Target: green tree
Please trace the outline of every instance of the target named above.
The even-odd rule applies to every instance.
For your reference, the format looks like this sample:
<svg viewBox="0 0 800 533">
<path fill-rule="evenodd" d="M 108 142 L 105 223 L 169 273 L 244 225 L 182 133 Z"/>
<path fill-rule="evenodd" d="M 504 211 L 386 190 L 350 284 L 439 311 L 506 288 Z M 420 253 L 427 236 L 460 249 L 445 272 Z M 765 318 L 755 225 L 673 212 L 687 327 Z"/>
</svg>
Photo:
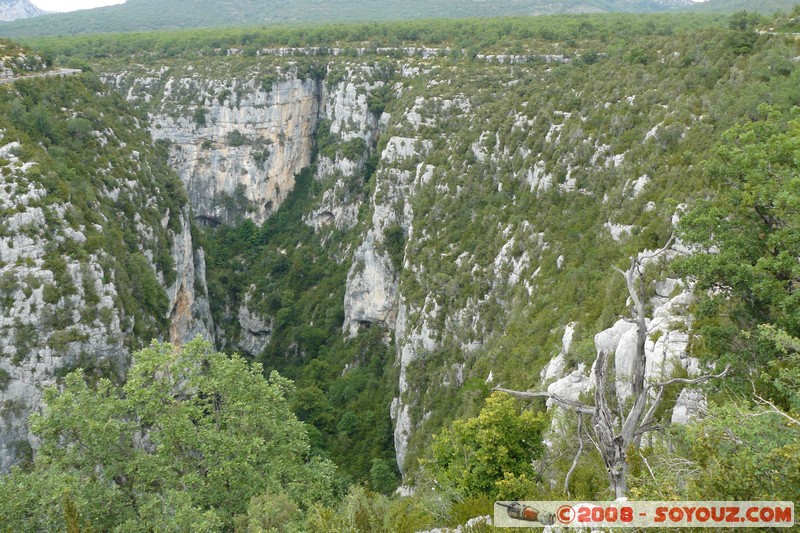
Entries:
<svg viewBox="0 0 800 533">
<path fill-rule="evenodd" d="M 328 507 L 315 508 L 309 520 L 310 529 L 315 532 L 324 533 L 387 533 L 393 530 L 390 524 L 391 505 L 389 499 L 384 495 L 372 493 L 358 485 L 353 485 L 336 508 Z"/>
<path fill-rule="evenodd" d="M 779 346 L 759 327 L 768 325 L 792 337 L 800 336 L 800 256 L 800 119 L 787 121 L 785 116 L 768 106 L 760 106 L 761 120 L 734 127 L 726 133 L 714 159 L 707 164 L 706 171 L 714 197 L 700 202 L 681 220 L 680 237 L 699 252 L 683 260 L 679 268 L 682 274 L 696 279 L 699 296 L 696 350 L 714 358 L 732 353 L 731 362 L 738 367 L 760 365 L 782 356 Z"/>
<path fill-rule="evenodd" d="M 393 266 L 396 272 L 400 272 L 402 268 L 404 249 L 406 242 L 406 236 L 405 231 L 399 224 L 395 224 L 388 227 L 384 232 L 386 249 L 388 253 Z"/>
<path fill-rule="evenodd" d="M 771 500 L 800 501 L 800 421 L 795 417 L 793 421 L 767 405 L 754 405 L 743 402 L 715 405 L 710 408 L 708 416 L 688 427 L 689 458 L 693 460 L 696 469 L 688 484 L 688 494 L 690 498 L 722 500 Z"/>
<path fill-rule="evenodd" d="M 547 416 L 528 410 L 520 412 L 514 399 L 506 393 L 496 392 L 487 398 L 485 405 L 477 417 L 464 420 L 458 420 L 434 437 L 431 458 L 423 461 L 423 466 L 439 486 L 452 488 L 463 495 L 472 496 L 482 494 L 497 495 L 498 485 L 511 475 L 517 478 L 533 479 L 535 475 L 531 462 L 543 453 L 542 433 L 547 427 Z"/>
<path fill-rule="evenodd" d="M 767 105 L 759 107 L 760 119 L 730 129 L 706 169 L 714 197 L 698 203 L 681 221 L 680 235 L 697 253 L 682 261 L 680 271 L 697 279 L 698 297 L 695 349 L 708 357 L 726 359 L 738 366 L 744 399 L 712 406 L 709 415 L 689 428 L 689 455 L 699 466 L 688 487 L 696 497 L 719 499 L 772 499 L 797 500 L 800 496 L 800 391 L 800 292 L 800 158 L 800 118 L 792 120 Z"/>
<path fill-rule="evenodd" d="M 240 357 L 215 353 L 209 343 L 197 338 L 178 351 L 169 344 L 155 344 L 135 354 L 126 385 L 120 391 L 104 378 L 91 388 L 80 371 L 68 375 L 64 390 L 48 389 L 45 394 L 46 410 L 32 421 L 32 428 L 42 441 L 31 472 L 16 471 L 0 481 L 3 494 L 0 510 L 5 526 L 26 530 L 61 530 L 67 515 L 70 521 L 100 531 L 216 531 L 232 528 L 237 515 L 241 523 L 262 523 L 288 509 L 331 500 L 332 464 L 309 456 L 308 439 L 304 425 L 292 414 L 285 396 L 292 384 L 275 373 L 265 380 L 260 365 L 249 365 Z"/>
</svg>

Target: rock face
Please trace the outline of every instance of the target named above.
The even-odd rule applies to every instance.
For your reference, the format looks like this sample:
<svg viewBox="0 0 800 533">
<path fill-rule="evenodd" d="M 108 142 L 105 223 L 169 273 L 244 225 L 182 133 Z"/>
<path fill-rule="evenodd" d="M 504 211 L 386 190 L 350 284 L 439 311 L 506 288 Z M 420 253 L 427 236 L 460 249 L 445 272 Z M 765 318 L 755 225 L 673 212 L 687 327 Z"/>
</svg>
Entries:
<svg viewBox="0 0 800 533">
<path fill-rule="evenodd" d="M 414 454 L 416 435 L 431 436 L 446 417 L 432 416 L 446 398 L 459 395 L 466 381 L 491 374 L 495 383 L 506 385 L 511 378 L 502 368 L 530 369 L 534 381 L 551 353 L 561 352 L 540 374 L 544 384 L 563 395 L 575 398 L 591 389 L 590 369 L 571 365 L 574 345 L 591 352 L 592 336 L 585 336 L 582 313 L 594 321 L 620 312 L 609 302 L 615 289 L 598 282 L 614 274 L 594 270 L 620 259 L 614 254 L 642 235 L 637 214 L 650 212 L 651 220 L 670 216 L 655 193 L 676 171 L 658 163 L 644 175 L 639 161 L 662 161 L 654 146 L 665 122 L 690 125 L 704 120 L 670 103 L 659 106 L 627 86 L 635 77 L 625 77 L 610 93 L 589 83 L 568 96 L 543 89 L 551 82 L 562 84 L 570 62 L 559 50 L 536 50 L 525 56 L 477 55 L 466 71 L 457 49 L 326 49 L 252 49 L 250 64 L 239 50 L 219 50 L 190 65 L 134 68 L 104 74 L 105 80 L 150 114 L 152 135 L 170 144 L 170 159 L 186 186 L 195 218 L 211 226 L 247 218 L 261 224 L 282 204 L 295 185 L 294 175 L 313 165 L 312 200 L 301 218 L 330 249 L 333 260 L 347 267 L 341 334 L 352 337 L 369 326 L 383 329 L 388 343 L 394 341 L 399 378 L 391 407 L 397 463 L 401 469 Z M 658 287 L 649 324 L 648 377 L 655 380 L 680 368 L 693 373 L 698 363 L 685 355 L 690 323 L 684 312 L 691 293 L 670 280 Z M 241 333 L 226 346 L 256 355 L 264 352 L 275 331 L 263 295 L 243 286 L 240 300 L 222 310 Z M 621 396 L 629 394 L 624 375 L 630 371 L 632 327 L 622 320 L 593 338 L 597 348 L 614 354 Z M 677 73 L 679 52 L 665 46 L 658 56 Z M 312 74 L 296 66 L 305 61 L 315 64 Z M 635 115 L 635 131 L 619 139 Z M 453 405 L 447 415 L 462 416 Z"/>
<path fill-rule="evenodd" d="M 202 248 L 195 249 L 192 241 L 188 207 L 181 215 L 181 231 L 175 238 L 171 252 L 177 276 L 176 281 L 166 290 L 169 301 L 169 341 L 176 345 L 184 344 L 197 336 L 213 341 L 214 337 L 214 327 L 209 304 L 205 275 L 205 255 Z"/>
<path fill-rule="evenodd" d="M 564 334 L 562 338 L 562 347 L 558 355 L 549 362 L 541 371 L 540 376 L 543 382 L 547 382 L 560 377 L 562 375 L 566 365 L 565 357 L 569 352 L 572 346 L 576 323 L 570 323 L 565 328 Z"/>
<path fill-rule="evenodd" d="M 105 78 L 112 86 L 124 92 L 132 102 L 158 102 L 151 114 L 150 130 L 154 138 L 169 141 L 171 166 L 177 171 L 186 186 L 195 217 L 202 222 L 213 225 L 231 222 L 244 216 L 260 224 L 279 206 L 294 187 L 294 176 L 310 164 L 314 135 L 319 119 L 323 85 L 313 79 L 285 78 L 267 85 L 258 79 L 215 80 L 196 77 L 162 77 L 157 73 L 134 76 L 126 72 Z M 192 95 L 193 104 L 185 104 L 187 95 Z"/>
<path fill-rule="evenodd" d="M 391 227 L 405 234 L 413 218 L 413 213 L 404 199 L 411 196 L 414 183 L 419 180 L 423 167 L 418 165 L 415 172 L 396 168 L 397 163 L 419 155 L 416 151 L 416 140 L 411 138 L 391 137 L 381 155 L 384 176 L 379 177 L 379 184 L 372 198 L 373 213 L 371 219 L 372 225 L 354 256 L 353 265 L 348 276 L 344 303 L 345 311 L 345 329 L 354 335 L 360 325 L 378 323 L 393 329 L 397 314 L 397 279 L 395 269 L 385 245 L 385 232 Z M 401 211 L 398 205 L 405 206 Z"/>
<path fill-rule="evenodd" d="M 341 142 L 358 144 L 362 141 L 365 148 L 374 144 L 385 125 L 368 109 L 367 92 L 384 82 L 370 82 L 370 78 L 380 74 L 368 66 L 347 65 L 343 70 L 344 80 L 325 88 L 322 105 L 322 114 L 331 136 Z M 357 193 L 352 185 L 358 178 L 362 171 L 368 155 L 366 149 L 359 152 L 344 154 L 340 151 L 320 153 L 318 158 L 315 179 L 326 185 L 322 198 L 318 205 L 306 219 L 306 223 L 318 231 L 330 225 L 343 231 L 356 226 L 361 202 Z"/>
<path fill-rule="evenodd" d="M 0 373 L 7 376 L 7 382 L 0 391 L 0 471 L 5 471 L 21 457 L 29 456 L 36 443 L 28 434 L 27 417 L 40 406 L 43 388 L 56 384 L 57 371 L 78 365 L 84 354 L 91 354 L 94 365 L 106 366 L 116 372 L 123 372 L 127 361 L 120 312 L 115 303 L 118 295 L 113 282 L 104 282 L 104 271 L 97 256 L 91 257 L 85 266 L 73 260 L 65 263 L 65 273 L 77 289 L 75 293 L 54 303 L 55 272 L 45 266 L 48 222 L 43 208 L 27 206 L 48 196 L 46 191 L 31 184 L 23 188 L 16 179 L 6 180 L 8 185 L 0 191 L 0 208 L 25 207 L 4 223 L 7 234 L 0 239 L 0 257 L 3 301 L 0 310 L 0 330 L 3 340 Z M 11 142 L 0 148 L 0 156 L 8 160 L 15 169 L 11 176 L 21 178 L 35 165 L 19 161 L 13 153 L 19 144 Z M 80 322 L 75 315 L 87 305 L 86 299 L 90 291 L 97 299 L 96 314 L 89 323 Z M 78 231 L 66 231 L 55 237 L 85 243 L 86 236 Z M 51 216 L 63 217 L 66 206 L 62 205 L 48 211 Z M 69 328 L 56 326 L 56 320 L 69 324 Z"/>
<path fill-rule="evenodd" d="M 707 402 L 704 394 L 700 391 L 688 388 L 684 388 L 679 395 L 672 412 L 671 423 L 676 424 L 687 424 L 697 417 L 705 414 L 707 407 Z"/>
<path fill-rule="evenodd" d="M 655 295 L 650 302 L 653 309 L 653 316 L 647 320 L 648 338 L 645 345 L 646 360 L 645 381 L 662 381 L 670 378 L 677 372 L 684 372 L 691 376 L 700 374 L 699 360 L 687 354 L 691 316 L 686 312 L 693 296 L 692 290 L 679 279 L 666 279 L 655 284 Z M 616 393 L 623 402 L 631 396 L 631 381 L 630 376 L 636 351 L 636 325 L 620 318 L 612 327 L 595 334 L 594 340 L 596 351 L 613 355 Z M 575 400 L 594 389 L 594 364 L 588 373 L 582 363 L 578 368 L 548 386 L 547 391 L 567 399 Z M 684 389 L 673 411 L 673 421 L 684 424 L 692 417 L 703 410 L 705 401 L 700 392 Z M 564 373 L 563 358 L 572 339 L 569 326 L 564 334 L 564 348 L 542 371 L 542 380 L 546 381 Z M 548 400 L 548 407 L 555 405 L 552 400 Z"/>
<path fill-rule="evenodd" d="M 38 444 L 28 429 L 28 416 L 41 408 L 43 388 L 59 384 L 63 375 L 76 368 L 83 368 L 88 375 L 122 379 L 128 367 L 130 352 L 156 337 L 182 344 L 198 334 L 210 339 L 213 328 L 206 294 L 203 252 L 193 247 L 187 205 L 172 212 L 164 205 L 164 177 L 153 174 L 152 144 L 130 145 L 129 117 L 115 117 L 112 126 L 86 134 L 86 143 L 95 143 L 94 153 L 116 161 L 119 167 L 113 175 L 106 164 L 88 168 L 89 179 L 102 177 L 106 180 L 94 192 L 91 216 L 41 183 L 47 177 L 39 163 L 22 159 L 33 150 L 8 141 L 0 130 L 0 165 L 4 184 L 0 191 L 0 379 L 0 473 L 31 454 Z M 102 94 L 91 103 L 104 105 Z M 123 230 L 130 240 L 122 243 Z"/>
<path fill-rule="evenodd" d="M 273 327 L 272 321 L 267 321 L 249 309 L 248 304 L 252 297 L 255 286 L 252 286 L 238 310 L 238 319 L 242 332 L 237 347 L 241 350 L 249 354 L 256 355 L 263 351 L 270 341 Z"/>
<path fill-rule="evenodd" d="M 0 42 L 0 82 L 16 77 L 28 75 L 45 70 L 47 66 L 43 58 L 27 50 L 22 48 L 10 41 Z M 2 0 L 0 0 L 0 9 L 2 9 Z"/>
<path fill-rule="evenodd" d="M 170 162 L 186 186 L 194 217 L 202 224 L 214 226 L 248 218 L 260 225 L 279 207 L 295 186 L 295 175 L 310 165 L 318 128 L 324 128 L 326 136 L 347 149 L 319 150 L 314 180 L 321 183 L 325 192 L 313 211 L 307 214 L 305 222 L 320 233 L 329 227 L 347 230 L 356 225 L 362 202 L 359 183 L 368 156 L 385 124 L 368 109 L 367 93 L 384 83 L 371 80 L 384 74 L 368 64 L 337 65 L 337 83 L 327 83 L 311 78 L 303 78 L 294 70 L 277 69 L 270 84 L 264 82 L 264 72 L 258 71 L 246 76 L 219 80 L 192 74 L 170 76 L 163 70 L 141 72 L 106 73 L 103 79 L 137 105 L 150 106 L 150 130 L 153 137 L 170 143 Z M 386 219 L 365 240 L 353 265 L 364 265 L 369 282 L 352 273 L 345 305 L 354 332 L 360 324 L 379 322 L 384 325 L 394 325 L 395 274 L 381 246 L 383 228 L 393 221 Z M 255 314 L 248 306 L 253 295 L 251 290 L 239 306 L 229 312 L 239 320 L 241 338 L 224 340 L 233 348 L 255 356 L 270 342 L 273 318 Z M 189 302 L 180 299 L 182 309 L 189 309 Z"/>
<path fill-rule="evenodd" d="M 0 0 L 0 21 L 10 21 L 43 15 L 44 12 L 31 3 L 29 0 Z"/>
</svg>

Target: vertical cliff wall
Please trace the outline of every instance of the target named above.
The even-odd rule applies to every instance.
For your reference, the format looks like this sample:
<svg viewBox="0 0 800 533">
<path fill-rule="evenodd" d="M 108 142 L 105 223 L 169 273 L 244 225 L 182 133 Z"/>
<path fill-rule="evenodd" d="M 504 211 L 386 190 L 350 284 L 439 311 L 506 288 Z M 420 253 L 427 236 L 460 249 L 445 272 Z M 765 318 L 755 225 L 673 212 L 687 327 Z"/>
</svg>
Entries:
<svg viewBox="0 0 800 533">
<path fill-rule="evenodd" d="M 193 247 L 185 195 L 176 176 L 166 167 L 166 153 L 157 149 L 129 108 L 97 82 L 77 78 L 68 80 L 37 80 L 18 87 L 11 86 L 0 105 L 4 109 L 0 121 L 0 164 L 4 186 L 0 188 L 0 364 L 0 471 L 30 456 L 37 443 L 28 430 L 28 416 L 40 408 L 43 388 L 57 384 L 67 372 L 81 367 L 89 378 L 123 379 L 131 351 L 150 342 L 153 338 L 183 342 L 196 335 L 212 338 L 213 326 L 208 308 L 201 251 Z"/>
<path fill-rule="evenodd" d="M 154 138 L 170 141 L 170 164 L 183 180 L 196 218 L 206 224 L 216 225 L 247 217 L 260 224 L 277 209 L 294 187 L 294 176 L 310 164 L 314 135 L 321 107 L 322 87 L 316 79 L 300 79 L 291 74 L 274 80 L 255 77 L 224 79 L 209 79 L 196 74 L 170 76 L 168 72 L 107 75 L 107 81 L 138 105 L 151 104 L 150 129 Z"/>
<path fill-rule="evenodd" d="M 237 223 L 246 218 L 260 225 L 280 207 L 294 189 L 296 175 L 314 162 L 316 170 L 313 178 L 324 192 L 304 219 L 318 230 L 329 226 L 347 231 L 357 224 L 362 201 L 359 188 L 354 189 L 382 127 L 379 116 L 368 109 L 367 94 L 383 85 L 384 72 L 379 67 L 360 63 L 321 63 L 314 77 L 300 77 L 304 74 L 288 60 L 279 60 L 277 67 L 273 58 L 229 78 L 225 73 L 231 60 L 217 60 L 215 77 L 204 76 L 191 66 L 180 73 L 173 73 L 168 67 L 104 73 L 104 80 L 137 106 L 149 110 L 149 128 L 153 137 L 168 142 L 171 165 L 184 182 L 195 219 L 203 227 Z M 274 317 L 260 316 L 249 308 L 266 295 L 252 293 L 255 287 L 248 287 L 244 297 L 225 313 L 236 322 L 238 334 L 227 330 L 220 338 L 225 345 L 257 356 L 270 342 Z M 321 128 L 328 141 L 317 147 Z M 347 305 L 360 305 L 360 298 L 349 298 Z"/>
</svg>

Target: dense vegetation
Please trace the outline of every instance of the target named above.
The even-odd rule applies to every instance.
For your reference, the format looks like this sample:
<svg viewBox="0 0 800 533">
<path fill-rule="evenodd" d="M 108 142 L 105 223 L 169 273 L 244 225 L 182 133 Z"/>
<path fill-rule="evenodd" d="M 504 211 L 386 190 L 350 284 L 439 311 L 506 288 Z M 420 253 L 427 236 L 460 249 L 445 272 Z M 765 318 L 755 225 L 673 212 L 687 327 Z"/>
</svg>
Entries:
<svg viewBox="0 0 800 533">
<path fill-rule="evenodd" d="M 738 500 L 763 497 L 797 502 L 800 497 L 800 478 L 796 475 L 800 461 L 800 365 L 795 283 L 798 278 L 796 238 L 799 223 L 797 207 L 800 196 L 800 124 L 795 111 L 787 114 L 764 104 L 755 116 L 725 132 L 704 172 L 713 199 L 699 201 L 681 222 L 680 235 L 699 252 L 679 262 L 679 270 L 697 280 L 700 291 L 695 310 L 697 315 L 695 351 L 707 360 L 731 363 L 737 371 L 728 379 L 723 393 L 714 395 L 708 415 L 685 430 L 674 430 L 676 450 L 664 454 L 656 464 L 657 476 L 643 480 L 639 494 L 657 498 L 681 495 Z M 679 457 L 690 458 L 691 471 L 680 468 L 671 472 Z M 717 252 L 707 253 L 713 245 Z M 778 476 L 767 472 L 783 472 Z"/>
<path fill-rule="evenodd" d="M 373 490 L 390 493 L 398 484 L 392 444 L 392 427 L 388 410 L 397 376 L 393 368 L 393 345 L 384 345 L 384 332 L 377 328 L 363 332 L 354 339 L 345 339 L 342 334 L 344 288 L 348 265 L 335 260 L 334 239 L 321 243 L 301 218 L 309 207 L 313 189 L 320 186 L 312 181 L 313 168 L 299 175 L 294 190 L 278 211 L 260 228 L 249 221 L 208 232 L 200 241 L 208 252 L 209 291 L 217 324 L 231 340 L 237 338 L 238 318 L 225 313 L 225 309 L 239 304 L 248 292 L 257 296 L 247 304 L 260 315 L 273 317 L 270 343 L 258 359 L 269 369 L 275 369 L 296 382 L 291 404 L 300 419 L 312 425 L 312 444 L 317 452 L 327 455 L 341 467 L 342 484 L 358 480 L 368 483 Z"/>
<path fill-rule="evenodd" d="M 249 531 L 288 527 L 311 506 L 331 502 L 333 464 L 309 456 L 308 438 L 302 423 L 292 415 L 286 396 L 292 389 L 288 381 L 274 373 L 266 380 L 260 367 L 213 351 L 209 344 L 197 339 L 177 352 L 170 344 L 155 344 L 135 354 L 125 385 L 120 391 L 104 378 L 89 388 L 81 371 L 69 375 L 64 392 L 48 389 L 44 414 L 31 422 L 42 441 L 33 470 L 0 478 L 3 496 L 0 506 L 4 529 L 92 531 L 218 531 L 236 526 Z"/>
<path fill-rule="evenodd" d="M 43 189 L 46 195 L 18 209 L 42 208 L 49 225 L 48 234 L 30 234 L 37 241 L 57 235 L 65 236 L 51 243 L 44 266 L 56 276 L 45 288 L 47 302 L 61 306 L 51 314 L 52 322 L 42 327 L 45 332 L 52 326 L 63 333 L 68 332 L 75 321 L 73 311 L 81 313 L 81 323 L 108 322 L 110 309 L 102 310 L 99 295 L 77 288 L 67 268 L 67 262 L 75 261 L 85 266 L 95 260 L 110 277 L 113 271 L 119 307 L 123 311 L 122 330 L 131 334 L 123 340 L 133 346 L 141 346 L 147 339 L 162 336 L 167 322 L 167 298 L 162 285 L 174 283 L 175 273 L 170 250 L 172 233 L 181 229 L 180 215 L 186 204 L 186 194 L 176 175 L 167 167 L 165 145 L 155 145 L 123 99 L 110 91 L 94 76 L 64 79 L 57 83 L 42 79 L 21 80 L 0 90 L 0 127 L 5 142 L 20 142 L 17 153 L 19 160 L 33 164 L 21 180 L 7 160 L 3 161 L 5 179 Z M 156 229 L 151 239 L 143 242 L 135 225 L 121 220 L 120 213 L 128 220 L 138 219 Z M 139 189 L 122 192 L 114 199 L 103 193 L 119 188 L 126 180 L 135 179 Z M 87 309 L 74 309 L 78 302 L 70 296 L 87 293 Z M 15 211 L 9 208 L 0 227 L 8 235 L 5 217 Z M 159 193 L 158 202 L 148 202 L 147 195 Z M 83 232 L 86 241 L 77 240 L 74 231 Z M 160 222 L 167 212 L 171 214 L 165 227 Z M 156 268 L 154 273 L 145 254 L 149 254 Z M 35 343 L 35 339 L 27 338 L 25 343 Z"/>
<path fill-rule="evenodd" d="M 728 23 L 721 15 L 697 14 L 638 16 L 619 14 L 605 16 L 593 15 L 551 16 L 453 20 L 404 21 L 391 23 L 330 24 L 317 26 L 289 27 L 235 28 L 171 31 L 154 31 L 113 35 L 108 34 L 59 37 L 41 37 L 27 40 L 40 49 L 63 59 L 71 58 L 101 62 L 105 58 L 114 63 L 132 55 L 145 62 L 176 58 L 183 59 L 214 56 L 227 56 L 229 48 L 241 50 L 244 57 L 254 59 L 260 49 L 274 47 L 320 47 L 316 55 L 330 56 L 335 48 L 341 48 L 343 56 L 358 56 L 360 47 L 371 53 L 377 48 L 421 45 L 454 48 L 447 53 L 472 57 L 479 52 L 523 50 L 532 43 L 544 42 L 566 51 L 582 40 L 607 40 L 613 36 L 626 37 L 667 34 Z"/>
<path fill-rule="evenodd" d="M 30 53 L 18 44 L 8 39 L 0 39 L 0 78 L 27 74 L 44 69 L 47 65 L 46 59 L 37 54 Z"/>
<path fill-rule="evenodd" d="M 151 0 L 129 0 L 124 4 L 75 13 L 58 14 L 6 23 L 0 26 L 0 35 L 12 37 L 130 32 L 149 30 L 261 24 L 274 25 L 443 18 L 513 16 L 564 13 L 588 13 L 621 12 L 637 13 L 699 9 L 691 1 L 679 2 L 672 0 L 561 0 L 557 3 L 540 0 L 498 0 L 491 2 L 463 2 L 455 0 L 412 0 L 400 3 L 387 4 L 376 0 L 306 0 L 294 2 L 242 0 L 235 2 L 219 2 L 211 0 L 174 0 L 166 4 Z M 789 10 L 793 0 L 752 0 L 746 1 L 713 0 L 702 6 L 702 10 L 731 12 L 742 9 L 771 14 L 779 10 Z"/>
<path fill-rule="evenodd" d="M 578 323 L 573 346 L 566 356 L 568 371 L 595 359 L 593 336 L 625 312 L 625 289 L 609 268 L 643 249 L 661 247 L 675 230 L 671 219 L 681 203 L 690 204 L 677 231 L 687 246 L 716 251 L 647 273 L 650 280 L 677 273 L 698 283 L 692 352 L 707 362 L 736 362 L 733 378 L 709 388 L 709 415 L 684 427 L 666 429 L 631 457 L 631 496 L 641 499 L 799 499 L 800 418 L 797 302 L 800 123 L 791 109 L 800 105 L 800 45 L 795 38 L 757 34 L 763 18 L 740 13 L 731 19 L 612 16 L 335 26 L 306 30 L 220 31 L 41 41 L 51 55 L 111 73 L 134 57 L 148 68 L 203 69 L 207 76 L 258 75 L 271 84 L 278 58 L 256 56 L 261 48 L 282 45 L 321 45 L 351 50 L 338 58 L 322 53 L 301 58 L 295 72 L 321 77 L 332 87 L 351 61 L 370 61 L 398 91 L 370 92 L 370 110 L 398 117 L 415 108 L 426 121 L 391 121 L 374 145 L 340 141 L 325 122 L 317 130 L 315 161 L 345 153 L 364 158 L 363 168 L 350 179 L 348 193 L 361 204 L 355 228 L 315 232 L 304 220 L 330 183 L 316 182 L 314 164 L 299 175 L 289 199 L 261 226 L 240 218 L 235 224 L 192 229 L 208 256 L 209 293 L 222 349 L 233 352 L 240 332 L 234 310 L 242 303 L 272 324 L 271 341 L 254 362 L 225 358 L 198 342 L 174 358 L 164 345 L 140 352 L 125 388 L 116 391 L 107 381 L 87 387 L 79 373 L 68 378 L 63 394 L 49 393 L 50 407 L 34 426 L 45 441 L 37 460 L 1 482 L 16 494 L 4 504 L 22 527 L 180 528 L 183 523 L 253 531 L 278 525 L 318 531 L 412 531 L 437 525 L 456 525 L 491 510 L 493 498 L 608 498 L 608 480 L 598 454 L 588 449 L 565 490 L 561 481 L 575 454 L 574 423 L 562 417 L 548 448 L 541 441 L 549 419 L 540 400 L 521 402 L 489 391 L 488 377 L 519 390 L 539 386 L 539 371 L 559 350 L 564 324 Z M 393 174 L 378 157 L 393 135 L 431 143 L 397 168 L 411 172 L 423 163 L 434 167 L 430 180 L 409 196 L 415 239 L 401 223 L 387 227 L 385 245 L 410 312 L 409 322 L 432 320 L 438 343 L 408 366 L 408 397 L 417 426 L 404 472 L 418 491 L 408 499 L 389 496 L 400 480 L 393 455 L 389 406 L 398 382 L 393 332 L 375 323 L 351 339 L 342 334 L 344 286 L 352 254 Z M 83 148 L 70 145 L 88 125 L 67 119 L 53 124 L 48 96 L 27 82 L 7 99 L 23 106 L 13 126 L 41 144 L 31 143 L 39 157 L 70 157 Z M 182 396 L 168 379 L 151 379 L 160 365 L 181 365 L 198 385 Z M 258 425 L 287 419 L 286 453 L 276 465 L 270 432 Z M 376 48 L 415 44 L 441 47 L 432 59 Z M 507 283 L 512 267 L 496 260 L 502 252 L 514 262 L 529 257 L 522 276 L 532 285 Z M 477 326 L 448 322 L 448 310 L 479 308 Z M 540 176 L 550 176 L 550 188 L 530 185 L 528 154 L 536 154 Z M 109 420 L 87 451 L 79 451 L 84 430 Z M 160 309 L 158 291 L 132 288 L 154 312 Z M 499 53 L 520 54 L 527 61 L 511 65 L 484 56 Z M 291 388 L 282 378 L 260 379 L 261 365 L 295 381 Z M 398 75 L 403 67 L 429 69 L 429 77 Z M 229 424 L 227 406 L 253 424 Z M 152 406 L 158 398 L 175 408 L 176 418 Z M 311 507 L 300 491 L 313 489 L 322 505 Z M 254 448 L 232 458 L 219 451 L 241 449 L 243 439 Z M 134 438 L 150 431 L 151 445 L 134 446 Z M 164 164 L 167 148 L 159 145 L 153 164 Z M 96 502 L 108 502 L 108 516 L 97 515 Z M 229 484 L 223 494 L 215 484 L 215 474 Z M 622 237 L 612 235 L 608 225 L 627 228 Z M 118 269 L 143 267 L 133 257 Z M 277 475 L 263 481 L 256 474 L 264 469 Z M 227 48 L 244 48 L 243 54 L 227 57 Z M 266 394 L 273 402 L 244 402 Z M 173 189 L 176 209 L 186 201 Z M 122 441 L 123 455 L 108 449 Z M 54 174 L 50 189 L 63 190 Z M 326 475 L 310 475 L 311 464 Z"/>
</svg>

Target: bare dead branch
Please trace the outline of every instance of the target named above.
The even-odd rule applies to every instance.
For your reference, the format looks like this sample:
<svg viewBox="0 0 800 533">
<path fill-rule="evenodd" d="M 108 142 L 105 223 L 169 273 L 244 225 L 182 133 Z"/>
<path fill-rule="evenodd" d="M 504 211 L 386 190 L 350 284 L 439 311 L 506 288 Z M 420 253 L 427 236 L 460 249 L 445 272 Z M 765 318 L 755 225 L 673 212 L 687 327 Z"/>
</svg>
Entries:
<svg viewBox="0 0 800 533">
<path fill-rule="evenodd" d="M 662 426 L 658 424 L 647 424 L 649 425 L 639 427 L 634 433 L 634 437 L 637 437 L 649 432 L 661 430 Z"/>
<path fill-rule="evenodd" d="M 542 397 L 551 399 L 557 403 L 563 406 L 575 409 L 584 414 L 594 414 L 594 407 L 588 405 L 577 401 L 568 399 L 555 394 L 544 391 L 531 392 L 527 391 L 519 391 L 507 389 L 498 386 L 491 389 L 494 391 L 503 392 L 521 398 L 538 398 Z"/>
<path fill-rule="evenodd" d="M 629 317 L 619 317 L 636 326 L 636 348 L 630 373 L 632 402 L 626 414 L 620 404 L 621 399 L 614 386 L 614 373 L 608 369 L 609 357 L 604 351 L 599 352 L 592 371 L 595 383 L 594 407 L 547 392 L 522 392 L 496 387 L 492 390 L 505 392 L 523 398 L 545 397 L 551 399 L 562 407 L 576 410 L 578 414 L 579 448 L 564 481 L 565 493 L 569 488 L 569 482 L 576 469 L 585 446 L 584 435 L 595 446 L 603 460 L 614 492 L 617 497 L 626 496 L 628 471 L 627 456 L 630 449 L 638 449 L 640 435 L 663 428 L 656 420 L 656 414 L 663 398 L 665 387 L 672 384 L 694 385 L 726 376 L 730 370 L 730 365 L 719 374 L 702 376 L 695 378 L 674 378 L 662 382 L 646 383 L 647 358 L 646 354 L 647 326 L 645 295 L 644 263 L 668 251 L 676 239 L 672 235 L 661 249 L 630 258 L 629 267 L 625 270 L 613 265 L 612 269 L 624 277 L 630 303 Z M 583 414 L 588 414 L 592 416 L 589 430 L 584 427 Z M 646 458 L 643 458 L 651 476 L 655 475 Z M 619 409 L 616 413 L 612 406 L 615 402 Z M 653 389 L 656 394 L 648 394 Z"/>
<path fill-rule="evenodd" d="M 558 455 L 558 456 L 551 460 L 545 465 L 539 469 L 537 476 L 533 482 L 538 483 L 542 478 L 547 469 L 560 459 L 567 453 L 564 451 Z"/>
<path fill-rule="evenodd" d="M 663 395 L 664 388 L 660 387 L 656 396 L 647 412 L 642 419 L 640 426 L 643 427 L 647 426 L 651 424 L 655 415 L 655 413 L 659 406 L 661 402 Z"/>
<path fill-rule="evenodd" d="M 569 482 L 572 475 L 577 466 L 579 460 L 583 452 L 584 445 L 583 436 L 583 418 L 582 414 L 579 410 L 577 413 L 578 417 L 578 425 L 577 430 L 579 442 L 579 447 L 572 464 L 564 480 L 564 492 L 569 494 Z"/>
<path fill-rule="evenodd" d="M 662 254 L 667 252 L 674 242 L 675 238 L 674 234 L 670 236 L 667 242 L 663 247 L 649 255 L 643 255 L 642 259 L 645 260 L 652 259 Z"/>
<path fill-rule="evenodd" d="M 662 388 L 672 384 L 679 383 L 690 385 L 697 384 L 714 379 L 719 379 L 726 376 L 730 370 L 730 365 L 727 365 L 725 369 L 721 373 L 714 375 L 705 375 L 695 378 L 690 379 L 688 378 L 675 378 L 662 382 L 655 382 L 648 385 L 648 390 L 652 388 L 660 387 Z"/>
<path fill-rule="evenodd" d="M 657 480 L 652 469 L 651 468 L 647 459 L 642 453 L 640 450 L 639 452 L 638 452 L 644 463 L 653 480 Z"/>
<path fill-rule="evenodd" d="M 757 394 L 755 390 L 755 386 L 753 384 L 753 393 L 757 403 L 763 406 L 769 407 L 769 412 L 780 415 L 790 421 L 791 423 L 800 427 L 800 420 L 796 419 L 778 408 L 774 403 L 764 398 Z"/>
<path fill-rule="evenodd" d="M 620 268 L 614 265 L 611 265 L 611 268 L 622 275 L 624 277 L 627 279 L 627 275 L 626 271 L 621 270 Z"/>
</svg>

